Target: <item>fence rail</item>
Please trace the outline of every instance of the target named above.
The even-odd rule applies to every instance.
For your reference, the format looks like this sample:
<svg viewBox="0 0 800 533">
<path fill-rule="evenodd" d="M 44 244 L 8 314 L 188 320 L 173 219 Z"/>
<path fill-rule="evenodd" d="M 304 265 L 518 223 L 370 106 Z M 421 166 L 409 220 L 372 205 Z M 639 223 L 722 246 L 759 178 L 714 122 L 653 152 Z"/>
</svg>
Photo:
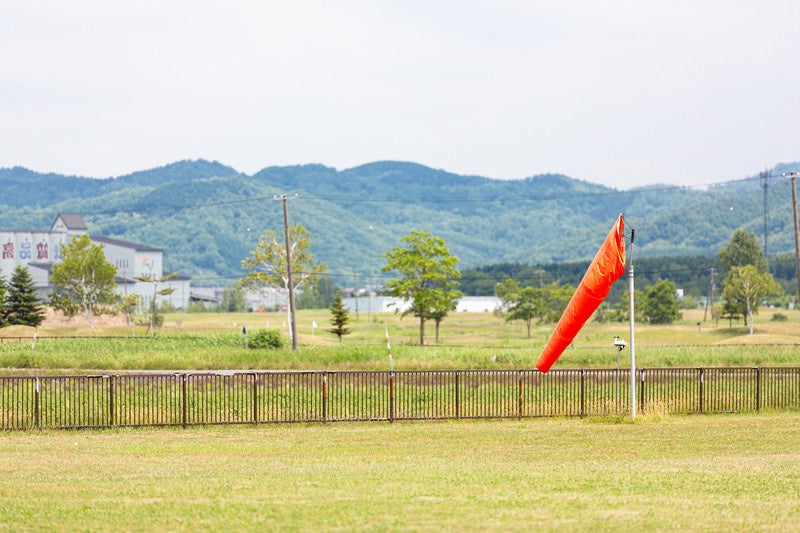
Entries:
<svg viewBox="0 0 800 533">
<path fill-rule="evenodd" d="M 605 369 L 553 370 L 546 374 L 531 370 L 339 371 L 287 371 L 172 373 L 63 376 L 24 376 L 0 377 L 0 426 L 1 430 L 231 424 L 477 418 L 519 418 L 565 416 L 585 417 L 629 414 L 630 370 Z M 637 410 L 645 414 L 652 411 L 684 414 L 779 410 L 800 407 L 800 368 L 646 368 L 636 370 Z"/>
</svg>

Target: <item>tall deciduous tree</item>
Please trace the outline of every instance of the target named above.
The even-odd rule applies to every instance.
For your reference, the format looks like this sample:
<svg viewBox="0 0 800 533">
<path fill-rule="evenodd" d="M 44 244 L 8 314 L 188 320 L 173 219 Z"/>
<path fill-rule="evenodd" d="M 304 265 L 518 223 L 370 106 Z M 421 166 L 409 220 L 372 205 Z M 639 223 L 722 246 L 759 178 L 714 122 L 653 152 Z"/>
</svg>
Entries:
<svg viewBox="0 0 800 533">
<path fill-rule="evenodd" d="M 27 268 L 19 264 L 15 269 L 7 286 L 7 292 L 5 298 L 5 324 L 10 325 L 23 325 L 37 327 L 41 324 L 44 318 L 41 300 L 37 295 L 33 281 Z"/>
<path fill-rule="evenodd" d="M 420 345 L 424 345 L 425 321 L 434 318 L 435 312 L 440 322 L 451 308 L 460 293 L 455 292 L 454 283 L 461 275 L 457 268 L 458 258 L 451 255 L 443 240 L 427 232 L 413 231 L 401 239 L 406 247 L 398 247 L 381 255 L 388 261 L 381 271 L 399 273 L 401 277 L 389 280 L 385 288 L 387 294 L 410 302 L 410 306 L 402 315 L 412 314 L 419 319 L 419 331 Z"/>
<path fill-rule="evenodd" d="M 767 272 L 767 262 L 759 243 L 757 237 L 753 234 L 742 229 L 737 229 L 734 233 L 730 242 L 718 254 L 718 259 L 721 267 L 724 272 L 729 272 L 732 267 L 739 267 L 747 265 L 754 265 L 758 272 Z"/>
<path fill-rule="evenodd" d="M 289 287 L 289 282 L 286 247 L 283 238 L 272 230 L 266 230 L 261 237 L 257 246 L 242 263 L 242 267 L 248 272 L 240 284 L 243 288 L 283 287 L 288 293 Z M 318 276 L 326 271 L 327 267 L 325 263 L 315 264 L 310 248 L 310 233 L 298 222 L 295 226 L 289 228 L 289 233 L 292 279 L 294 291 L 300 287 L 312 287 L 317 280 Z M 289 333 L 294 336 L 294 331 Z"/>
<path fill-rule="evenodd" d="M 247 309 L 246 295 L 241 286 L 234 284 L 224 288 L 222 299 L 218 309 L 223 312 L 240 312 L 248 310 Z"/>
<path fill-rule="evenodd" d="M 527 330 L 527 337 L 531 339 L 531 326 L 533 319 L 539 315 L 543 304 L 540 292 L 533 287 L 520 287 L 516 279 L 509 279 L 504 283 L 498 284 L 496 288 L 497 295 L 503 303 L 504 312 L 506 321 L 509 322 L 516 320 L 521 320 L 526 324 Z"/>
<path fill-rule="evenodd" d="M 451 311 L 455 311 L 458 302 L 463 295 L 461 291 L 456 289 L 458 282 L 454 280 L 449 280 L 444 283 L 442 287 L 434 290 L 431 310 L 429 318 L 433 320 L 435 325 L 435 342 L 438 343 L 440 336 L 440 324 Z"/>
<path fill-rule="evenodd" d="M 281 287 L 288 288 L 288 275 L 285 244 L 282 237 L 272 230 L 266 230 L 261 237 L 255 250 L 251 251 L 250 256 L 242 261 L 242 267 L 249 271 L 241 284 L 245 287 L 259 288 L 265 286 Z M 324 263 L 315 264 L 310 248 L 310 233 L 298 222 L 295 226 L 289 228 L 289 237 L 291 244 L 291 259 L 292 275 L 295 288 L 303 286 L 309 286 L 316 282 L 316 277 L 326 271 L 327 267 Z"/>
<path fill-rule="evenodd" d="M 680 304 L 677 298 L 677 289 L 672 281 L 664 279 L 645 289 L 645 316 L 647 321 L 652 324 L 669 324 L 681 318 Z"/>
<path fill-rule="evenodd" d="M 727 278 L 735 267 L 743 267 L 751 264 L 759 273 L 767 273 L 767 262 L 759 245 L 757 237 L 753 234 L 742 229 L 737 229 L 734 233 L 730 242 L 717 254 L 720 265 Z M 724 306 L 729 314 L 737 314 L 743 316 L 746 324 L 750 320 L 751 316 L 746 307 L 746 302 L 742 299 L 731 299 L 726 297 L 723 289 Z M 728 291 L 729 297 L 734 292 Z"/>
<path fill-rule="evenodd" d="M 760 272 L 755 265 L 733 266 L 724 280 L 723 297 L 727 302 L 739 302 L 743 304 L 749 321 L 750 335 L 754 334 L 753 315 L 757 310 L 759 301 L 770 292 L 780 289 L 769 272 Z"/>
<path fill-rule="evenodd" d="M 610 314 L 610 319 L 619 322 L 630 322 L 630 308 L 629 304 L 630 298 L 630 292 L 626 289 L 622 294 L 616 307 Z M 647 299 L 645 293 L 641 290 L 635 288 L 634 293 L 634 320 L 637 322 L 647 322 L 646 312 L 645 314 Z"/>
<path fill-rule="evenodd" d="M 520 320 L 525 322 L 527 329 L 527 337 L 531 338 L 531 326 L 534 319 L 541 323 L 546 322 L 555 322 L 563 312 L 574 291 L 574 287 L 567 285 L 560 286 L 555 282 L 536 287 L 532 286 L 521 287 L 515 279 L 510 279 L 497 285 L 496 290 L 497 295 L 502 301 L 507 321 Z"/>
<path fill-rule="evenodd" d="M 298 309 L 322 309 L 329 308 L 333 302 L 336 294 L 339 290 L 335 283 L 326 275 L 316 276 L 315 283 L 311 286 L 305 287 L 296 297 L 296 304 Z"/>
<path fill-rule="evenodd" d="M 51 305 L 69 316 L 73 316 L 82 310 L 86 315 L 90 328 L 94 328 L 92 316 L 114 311 L 112 305 L 117 301 L 115 277 L 117 267 L 106 261 L 102 245 L 93 245 L 87 233 L 73 238 L 63 248 L 63 260 L 53 265 L 51 279 L 54 289 L 51 298 Z"/>
</svg>

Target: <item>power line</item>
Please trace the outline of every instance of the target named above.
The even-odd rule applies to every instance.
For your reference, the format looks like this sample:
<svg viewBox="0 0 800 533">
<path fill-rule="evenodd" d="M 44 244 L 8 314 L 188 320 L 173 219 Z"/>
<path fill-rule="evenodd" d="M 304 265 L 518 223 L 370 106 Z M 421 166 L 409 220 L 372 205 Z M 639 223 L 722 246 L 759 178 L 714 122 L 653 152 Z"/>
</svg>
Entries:
<svg viewBox="0 0 800 533">
<path fill-rule="evenodd" d="M 541 195 L 528 195 L 489 197 L 472 198 L 462 197 L 430 197 L 409 199 L 400 197 L 392 198 L 365 198 L 349 196 L 327 195 L 310 195 L 306 197 L 332 201 L 345 201 L 353 203 L 411 203 L 412 199 L 414 203 L 482 203 L 526 201 L 569 200 L 583 198 L 628 195 L 634 195 L 675 190 L 684 190 L 705 189 L 712 187 L 752 181 L 761 177 L 749 177 L 745 178 L 698 185 L 683 185 L 651 187 L 627 190 L 622 191 L 614 189 L 606 191 L 600 191 L 580 193 Z"/>
<path fill-rule="evenodd" d="M 437 197 L 432 196 L 416 198 L 404 197 L 382 198 L 355 197 L 351 195 L 319 195 L 303 194 L 303 199 L 307 201 L 319 200 L 352 203 L 402 203 L 406 204 L 479 203 L 485 204 L 498 203 L 544 201 L 586 199 L 626 195 L 638 195 L 679 190 L 699 190 L 763 179 L 759 176 L 695 185 L 683 185 L 648 187 L 621 191 L 616 189 L 601 191 L 558 194 L 505 196 L 472 198 L 451 196 Z M 193 209 L 203 209 L 257 202 L 275 199 L 273 195 L 189 204 L 141 206 L 134 208 L 125 208 L 90 211 L 83 211 L 85 216 L 93 216 L 127 214 L 134 215 L 157 212 L 179 211 Z"/>
</svg>

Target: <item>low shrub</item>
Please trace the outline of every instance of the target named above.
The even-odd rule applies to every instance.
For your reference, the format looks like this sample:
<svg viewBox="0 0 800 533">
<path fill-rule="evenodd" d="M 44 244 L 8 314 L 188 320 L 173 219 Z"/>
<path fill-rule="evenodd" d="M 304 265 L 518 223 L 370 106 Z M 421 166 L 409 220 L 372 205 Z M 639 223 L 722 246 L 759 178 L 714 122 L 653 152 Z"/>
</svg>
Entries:
<svg viewBox="0 0 800 533">
<path fill-rule="evenodd" d="M 248 347 L 254 349 L 279 349 L 283 347 L 283 341 L 282 341 L 279 330 L 269 329 L 259 329 L 248 338 Z"/>
</svg>

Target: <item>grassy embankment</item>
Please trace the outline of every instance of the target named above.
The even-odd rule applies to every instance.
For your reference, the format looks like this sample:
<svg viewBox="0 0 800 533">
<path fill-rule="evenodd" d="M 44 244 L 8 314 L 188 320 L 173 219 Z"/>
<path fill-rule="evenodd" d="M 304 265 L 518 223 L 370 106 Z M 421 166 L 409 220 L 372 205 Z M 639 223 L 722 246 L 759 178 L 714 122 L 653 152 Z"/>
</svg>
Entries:
<svg viewBox="0 0 800 533">
<path fill-rule="evenodd" d="M 277 369 L 388 369 L 385 332 L 388 327 L 395 369 L 444 368 L 532 368 L 554 325 L 535 325 L 528 340 L 524 323 L 510 324 L 490 313 L 456 313 L 442 323 L 438 345 L 433 336 L 433 324 L 428 324 L 425 347 L 418 346 L 418 322 L 410 316 L 403 319 L 392 313 L 350 315 L 352 332 L 340 344 L 335 336 L 325 331 L 330 325 L 330 312 L 323 310 L 298 312 L 299 351 L 244 349 L 243 325 L 251 335 L 261 328 L 285 330 L 285 315 L 276 313 L 198 314 L 175 313 L 166 315 L 164 326 L 154 338 L 146 338 L 146 329 L 138 325 L 133 338 L 130 327 L 119 324 L 101 324 L 93 331 L 79 319 L 66 323 L 52 320 L 39 328 L 39 341 L 32 348 L 32 328 L 14 326 L 0 331 L 7 338 L 0 346 L 0 368 L 54 371 L 58 369 L 76 370 Z M 773 310 L 764 310 L 756 318 L 754 336 L 742 324 L 703 322 L 703 311 L 685 312 L 682 322 L 668 326 L 636 325 L 636 363 L 642 367 L 677 366 L 792 366 L 800 363 L 800 312 L 781 310 L 787 321 L 772 321 Z M 629 339 L 629 324 L 589 322 L 554 368 L 616 367 L 618 356 L 622 366 L 628 365 L 629 350 L 619 353 L 611 346 L 614 335 Z M 70 336 L 98 337 L 86 339 L 66 339 Z"/>
</svg>

